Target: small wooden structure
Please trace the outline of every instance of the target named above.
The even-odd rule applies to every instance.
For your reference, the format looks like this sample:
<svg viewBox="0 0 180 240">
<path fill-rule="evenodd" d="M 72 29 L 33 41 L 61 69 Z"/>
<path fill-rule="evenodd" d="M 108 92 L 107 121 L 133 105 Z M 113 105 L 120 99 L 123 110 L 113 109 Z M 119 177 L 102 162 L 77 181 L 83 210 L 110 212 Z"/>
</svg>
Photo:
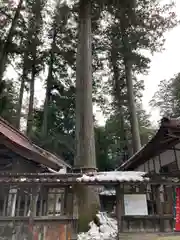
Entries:
<svg viewBox="0 0 180 240">
<path fill-rule="evenodd" d="M 161 172 L 180 172 L 180 119 L 175 119 L 163 118 L 161 121 L 160 126 L 157 132 L 150 141 L 131 157 L 117 168 L 117 170 L 124 171 L 140 171 L 160 173 Z"/>
<path fill-rule="evenodd" d="M 62 158 L 58 157 L 51 153 L 41 148 L 36 145 L 28 138 L 23 134 L 7 122 L 4 119 L 0 118 L 0 171 L 19 172 L 49 172 L 48 167 L 56 171 L 63 169 L 66 171 L 72 167 L 65 162 L 64 162 Z"/>
<path fill-rule="evenodd" d="M 0 202 L 1 200 L 0 209 L 0 227 L 1 235 L 7 239 L 21 240 L 28 239 L 34 240 L 38 239 L 49 240 L 62 240 L 73 239 L 75 230 L 76 229 L 77 217 L 73 209 L 74 203 L 72 188 L 72 182 L 74 182 L 70 174 L 66 175 L 51 173 L 42 173 L 38 174 L 34 173 L 0 173 Z"/>
<path fill-rule="evenodd" d="M 131 232 L 137 233 L 141 232 L 142 234 L 147 232 L 156 233 L 166 233 L 164 232 L 173 233 L 174 231 L 174 216 L 173 212 L 174 204 L 174 194 L 176 187 L 180 187 L 180 178 L 177 178 L 177 175 L 154 174 L 150 175 L 140 172 L 114 172 L 114 177 L 108 176 L 108 172 L 101 177 L 96 176 L 95 174 L 87 180 L 87 177 L 84 178 L 86 184 L 98 184 L 103 185 L 110 186 L 116 190 L 116 211 L 115 215 L 118 221 L 118 235 L 117 239 L 121 239 L 121 234 Z M 171 202 L 171 208 L 167 209 L 166 206 L 167 202 L 169 207 Z M 104 175 L 107 175 L 107 180 L 106 182 Z"/>
<path fill-rule="evenodd" d="M 43 173 L 39 174 L 31 173 L 26 174 L 8 173 L 0 173 L 0 186 L 3 198 L 1 198 L 0 221 L 0 226 L 4 236 L 8 234 L 16 240 L 21 240 L 20 235 L 28 237 L 27 239 L 38 239 L 38 237 L 44 240 L 67 239 L 76 239 L 77 235 L 77 230 L 78 210 L 76 202 L 76 195 L 74 191 L 74 186 L 78 184 L 81 185 L 90 185 L 95 187 L 100 186 L 108 186 L 116 189 L 116 216 L 118 224 L 118 232 L 117 239 L 121 239 L 122 233 L 137 232 L 145 233 L 150 232 L 156 233 L 165 232 L 174 232 L 173 200 L 173 193 L 176 187 L 180 187 L 180 179 L 173 175 L 156 175 L 145 175 L 145 173 L 131 172 L 113 172 L 101 173 L 84 174 L 57 174 Z M 138 204 L 137 197 L 141 195 L 143 202 L 141 199 L 141 209 L 135 213 L 130 209 L 132 201 L 127 204 L 127 196 L 134 197 L 136 210 L 138 210 Z M 10 196 L 17 199 L 14 216 L 9 215 L 9 204 L 7 198 L 12 199 Z M 172 202 L 172 208 L 166 211 L 166 202 Z M 147 210 L 147 202 L 151 201 L 151 210 Z M 59 205 L 57 199 L 62 196 Z M 64 231 L 66 234 L 64 237 Z"/>
<path fill-rule="evenodd" d="M 11 182 L 13 174 L 18 174 L 29 173 L 37 175 L 39 173 L 62 172 L 66 173 L 72 167 L 62 160 L 62 159 L 32 143 L 27 137 L 8 123 L 4 119 L 0 118 L 0 172 L 1 176 L 0 191 L 0 223 L 2 226 L 0 234 L 4 236 L 8 236 L 8 239 L 16 239 L 20 240 L 20 233 L 26 232 L 30 238 L 30 228 L 31 216 L 35 213 L 37 222 L 42 221 L 42 216 L 52 216 L 54 211 L 56 215 L 59 215 L 63 208 L 62 205 L 64 194 L 64 187 L 62 190 L 59 186 L 49 188 L 46 184 L 39 186 L 31 184 L 27 186 L 27 182 L 23 185 L 15 182 L 15 180 Z M 65 233 L 64 226 L 61 220 L 58 224 L 57 231 L 52 231 L 61 235 Z M 20 224 L 17 228 L 12 227 L 12 224 Z M 33 201 L 36 201 L 36 206 L 33 210 Z M 51 229 L 49 229 L 46 234 L 50 236 Z M 8 177 L 8 180 L 3 174 L 5 171 Z M 47 218 L 43 221 L 48 222 Z M 21 235 L 23 240 L 25 236 Z M 5 185 L 5 179 L 7 180 Z"/>
</svg>

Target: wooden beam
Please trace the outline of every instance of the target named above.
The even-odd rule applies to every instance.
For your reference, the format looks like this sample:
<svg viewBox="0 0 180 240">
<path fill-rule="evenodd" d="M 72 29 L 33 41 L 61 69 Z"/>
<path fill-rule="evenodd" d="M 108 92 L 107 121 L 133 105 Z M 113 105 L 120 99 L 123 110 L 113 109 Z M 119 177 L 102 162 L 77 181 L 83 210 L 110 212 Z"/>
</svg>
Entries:
<svg viewBox="0 0 180 240">
<path fill-rule="evenodd" d="M 177 169 L 179 169 L 180 171 L 180 159 L 179 161 L 177 155 L 176 151 L 177 151 L 175 147 L 173 148 L 175 160 L 177 165 Z M 180 149 L 179 150 L 180 152 Z"/>
<path fill-rule="evenodd" d="M 9 172 L 2 172 L 1 174 L 0 172 L 0 177 L 18 177 L 18 176 L 22 177 L 26 177 L 30 178 L 39 177 L 37 178 L 42 177 L 61 177 L 59 178 L 64 179 L 72 177 L 80 177 L 84 174 L 78 173 L 79 174 L 73 173 L 60 174 L 56 173 L 25 173 Z"/>
<path fill-rule="evenodd" d="M 62 223 L 66 224 L 64 223 L 69 223 L 73 221 L 77 221 L 77 218 L 71 216 L 61 215 L 59 216 L 46 216 L 34 217 L 34 222 L 43 223 L 57 222 L 58 224 L 58 222 Z M 25 217 L 21 216 L 17 216 L 13 217 L 0 217 L 0 221 L 1 223 L 4 222 L 26 222 L 28 223 L 30 219 L 30 217 L 26 216 Z"/>
<path fill-rule="evenodd" d="M 163 208 L 160 196 L 161 192 L 160 191 L 160 186 L 157 186 L 156 191 L 156 203 L 158 215 L 160 216 L 160 222 L 159 220 L 160 224 L 160 232 L 164 232 L 164 221 L 162 220 L 163 214 L 164 216 L 163 212 Z"/>
<path fill-rule="evenodd" d="M 176 171 L 165 173 L 148 173 L 144 176 L 147 177 L 151 178 L 150 179 L 150 182 L 153 181 L 153 180 L 158 178 L 160 180 L 165 180 L 166 177 L 166 179 L 180 177 L 180 171 L 178 170 Z"/>
<path fill-rule="evenodd" d="M 174 147 L 169 147 L 171 148 L 167 148 L 167 150 L 173 150 L 180 151 L 180 148 Z"/>
<path fill-rule="evenodd" d="M 143 220 L 143 219 L 152 221 L 155 220 L 161 220 L 159 219 L 164 220 L 170 220 L 172 219 L 173 221 L 174 217 L 173 214 L 167 214 L 163 215 L 154 215 L 140 216 L 142 215 L 138 216 L 139 215 L 133 216 L 135 215 L 129 216 L 131 215 L 126 216 L 122 216 L 123 219 L 126 220 Z"/>
<path fill-rule="evenodd" d="M 126 215 L 122 216 L 122 218 L 124 221 L 129 220 L 147 220 L 152 221 L 161 219 L 164 220 L 172 220 L 170 219 L 174 220 L 174 218 L 173 214 L 168 214 L 160 215 L 154 214 L 156 215 L 145 215 L 147 216 L 143 215 L 145 216 L 139 215 Z M 111 217 L 116 217 L 116 215 L 117 214 L 113 213 L 112 212 Z"/>
<path fill-rule="evenodd" d="M 155 160 L 156 159 L 152 158 L 153 164 L 154 172 L 156 172 L 156 169 Z"/>
<path fill-rule="evenodd" d="M 116 186 L 121 183 L 117 181 L 115 182 L 110 182 L 106 181 L 102 182 L 86 182 L 78 183 L 75 181 L 69 182 L 71 181 L 63 182 L 59 182 L 55 181 L 55 180 L 51 182 L 45 181 L 40 181 L 24 182 L 20 182 L 15 179 L 16 180 L 11 180 L 11 178 L 8 182 L 8 180 L 4 180 L 0 181 L 0 184 L 3 184 L 3 186 L 7 185 L 5 186 L 13 185 L 18 186 L 18 188 L 22 186 L 31 187 L 35 185 L 40 185 L 47 186 L 53 188 L 58 188 L 56 187 L 64 188 L 68 186 L 78 185 L 95 186 L 105 186 L 103 185 L 112 186 Z M 151 180 L 148 182 L 143 182 L 145 183 L 139 182 L 122 182 L 122 184 L 127 185 L 132 185 L 136 184 L 137 186 L 140 185 L 145 184 L 143 185 L 149 184 L 153 185 L 162 184 L 172 186 L 180 186 L 180 181 L 177 182 L 170 179 L 170 176 L 169 179 L 163 179 L 159 178 Z M 179 176 L 174 176 L 174 178 L 177 178 Z"/>
<path fill-rule="evenodd" d="M 5 146 L 2 148 L 0 146 L 0 154 L 5 154 L 11 152 L 13 152 Z"/>
<path fill-rule="evenodd" d="M 150 171 L 150 158 L 147 162 L 148 170 L 149 173 Z"/>
<path fill-rule="evenodd" d="M 161 158 L 159 153 L 158 157 L 160 168 L 160 170 L 162 166 L 161 162 Z"/>
<path fill-rule="evenodd" d="M 117 233 L 117 240 L 120 240 L 121 238 L 120 234 L 123 232 L 123 221 L 122 217 L 124 214 L 124 188 L 123 184 L 116 186 L 116 214 L 118 230 Z"/>
<path fill-rule="evenodd" d="M 78 202 L 78 198 L 76 194 L 76 189 L 74 186 L 72 190 L 73 196 L 73 200 L 72 198 L 73 202 L 72 201 L 73 206 L 72 204 L 73 217 L 78 219 L 79 217 L 79 213 Z M 77 239 L 78 227 L 78 222 L 76 221 L 75 220 L 72 224 L 72 232 L 71 230 L 72 237 L 70 238 L 74 239 Z"/>
</svg>

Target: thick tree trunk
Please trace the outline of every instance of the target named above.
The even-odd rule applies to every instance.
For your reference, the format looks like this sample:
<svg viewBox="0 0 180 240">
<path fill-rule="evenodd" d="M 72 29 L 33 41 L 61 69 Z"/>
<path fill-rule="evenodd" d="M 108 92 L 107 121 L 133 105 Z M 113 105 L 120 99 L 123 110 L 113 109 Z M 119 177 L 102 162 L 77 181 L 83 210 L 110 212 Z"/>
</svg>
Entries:
<svg viewBox="0 0 180 240">
<path fill-rule="evenodd" d="M 53 39 L 51 47 L 50 56 L 50 60 L 48 73 L 46 89 L 46 93 L 44 105 L 43 123 L 42 126 L 41 133 L 43 137 L 46 137 L 48 132 L 48 116 L 49 112 L 50 96 L 51 89 L 52 85 L 53 77 L 53 73 L 54 55 L 54 50 L 56 42 L 56 37 L 57 33 L 56 28 L 56 23 L 54 24 L 53 35 Z"/>
<path fill-rule="evenodd" d="M 121 95 L 121 85 L 123 89 L 123 85 L 124 83 L 119 82 L 121 81 L 119 73 L 119 70 L 117 66 L 117 51 L 113 49 L 111 53 L 111 59 L 114 75 L 114 84 L 115 98 L 117 102 L 117 108 L 119 116 L 120 129 L 122 129 L 122 147 L 124 151 L 124 153 L 125 151 L 128 157 L 129 155 L 128 148 L 128 144 L 127 133 L 125 128 L 125 124 L 124 119 L 122 106 Z M 112 44 L 114 44 L 113 41 Z M 125 158 L 124 160 L 126 160 Z"/>
<path fill-rule="evenodd" d="M 41 134 L 42 137 L 46 137 L 47 136 L 48 128 L 48 119 L 49 105 L 49 101 L 48 90 L 48 86 L 46 86 L 46 94 L 44 103 L 43 114 L 43 121 L 42 125 Z"/>
<path fill-rule="evenodd" d="M 132 138 L 133 149 L 133 153 L 136 153 L 141 147 L 141 143 L 139 129 L 139 125 L 136 110 L 135 97 L 134 99 L 133 87 L 132 70 L 132 65 L 130 61 L 126 60 L 125 59 L 124 65 L 125 63 L 126 82 L 127 86 L 128 100 L 129 109 L 130 117 L 131 128 Z"/>
<path fill-rule="evenodd" d="M 33 115 L 34 99 L 34 93 L 35 77 L 35 65 L 32 69 L 32 72 L 30 84 L 30 90 L 29 105 L 28 110 L 27 125 L 27 132 L 26 132 L 28 137 L 31 137 L 32 133 L 33 121 Z"/>
<path fill-rule="evenodd" d="M 128 41 L 128 37 L 126 35 L 126 29 L 124 25 L 124 21 L 125 9 L 124 10 L 122 6 L 120 15 L 121 17 L 121 22 L 120 20 L 121 27 L 122 41 L 123 47 L 125 51 L 124 56 L 124 62 L 126 79 L 127 91 L 128 97 L 128 101 L 130 117 L 131 129 L 132 137 L 133 153 L 137 152 L 141 147 L 141 142 L 140 137 L 138 120 L 136 110 L 136 106 L 133 89 L 132 67 L 131 57 L 131 53 L 132 53 L 130 45 Z"/>
<path fill-rule="evenodd" d="M 30 44 L 30 48 L 32 56 L 31 74 L 30 87 L 30 92 L 29 105 L 27 121 L 27 136 L 30 137 L 32 136 L 33 118 L 34 113 L 33 112 L 34 108 L 34 104 L 35 78 L 37 74 L 38 70 L 37 69 L 37 59 L 38 55 L 37 52 L 37 48 L 39 44 L 39 36 L 41 25 L 42 3 L 41 0 L 37 0 L 33 3 L 32 8 L 32 12 L 34 16 L 34 21 L 33 23 L 31 18 L 30 23 L 30 27 L 33 31 L 33 38 L 31 35 Z"/>
<path fill-rule="evenodd" d="M 90 0 L 86 1 L 82 0 L 80 1 L 79 24 L 79 40 L 77 56 L 76 89 L 77 93 L 76 94 L 76 125 L 77 149 L 76 166 L 91 167 L 97 168 L 96 167 L 95 151 L 94 136 L 93 111 L 92 102 L 92 59 L 91 36 L 91 20 L 90 11 L 91 7 Z"/>
<path fill-rule="evenodd" d="M 4 72 L 6 67 L 8 51 L 9 45 L 12 41 L 13 36 L 14 34 L 14 30 L 16 26 L 17 22 L 19 18 L 20 13 L 23 2 L 23 0 L 20 0 L 18 5 L 13 19 L 12 22 L 10 29 L 5 42 L 3 48 L 2 46 L 2 50 L 0 54 L 0 81 L 2 80 Z"/>
<path fill-rule="evenodd" d="M 49 111 L 50 97 L 52 78 L 52 69 L 53 65 L 52 64 L 54 63 L 50 63 L 48 75 L 47 79 L 46 94 L 44 104 L 43 120 L 42 129 L 41 128 L 41 133 L 43 137 L 46 137 L 48 132 L 48 119 Z"/>
<path fill-rule="evenodd" d="M 16 119 L 15 126 L 18 130 L 20 127 L 21 114 L 22 106 L 23 99 L 24 89 L 25 83 L 25 79 L 22 77 L 20 89 L 19 94 L 19 96 L 17 108 Z"/>
<path fill-rule="evenodd" d="M 15 125 L 18 130 L 20 127 L 21 114 L 23 99 L 24 92 L 25 82 L 27 75 L 27 64 L 28 56 L 28 52 L 25 52 L 24 56 L 23 67 L 23 71 L 21 80 L 21 84 L 19 94 L 18 104 L 17 107 L 16 120 Z M 26 51 L 28 51 L 28 46 L 26 46 Z"/>
<path fill-rule="evenodd" d="M 80 0 L 79 13 L 79 39 L 77 55 L 76 90 L 77 91 L 76 96 L 76 148 L 77 154 L 75 160 L 75 166 L 80 168 L 83 167 L 89 169 L 96 169 L 95 145 L 94 134 L 93 115 L 92 96 L 92 63 L 91 30 L 91 0 Z M 88 227 L 88 223 L 92 220 L 99 207 L 99 197 L 94 188 L 85 186 L 77 189 L 77 193 L 79 202 L 79 231 L 86 231 Z"/>
</svg>

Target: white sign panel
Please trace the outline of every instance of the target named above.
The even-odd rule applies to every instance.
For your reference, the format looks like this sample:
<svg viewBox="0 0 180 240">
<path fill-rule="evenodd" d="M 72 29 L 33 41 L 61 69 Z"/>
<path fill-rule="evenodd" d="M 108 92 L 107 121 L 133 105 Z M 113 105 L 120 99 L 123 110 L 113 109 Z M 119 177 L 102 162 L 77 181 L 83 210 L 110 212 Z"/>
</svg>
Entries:
<svg viewBox="0 0 180 240">
<path fill-rule="evenodd" d="M 125 194 L 124 197 L 124 203 L 125 211 L 125 215 L 132 215 L 130 216 L 138 215 L 145 216 L 143 215 L 148 215 L 147 202 L 146 195 L 144 194 Z"/>
</svg>

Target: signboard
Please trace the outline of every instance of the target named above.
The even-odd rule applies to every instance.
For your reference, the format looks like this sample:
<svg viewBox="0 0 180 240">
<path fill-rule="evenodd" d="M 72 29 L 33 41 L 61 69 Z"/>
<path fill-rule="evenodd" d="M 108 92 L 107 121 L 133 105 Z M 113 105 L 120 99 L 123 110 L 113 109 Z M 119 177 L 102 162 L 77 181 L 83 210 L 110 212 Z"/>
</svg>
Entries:
<svg viewBox="0 0 180 240">
<path fill-rule="evenodd" d="M 175 203 L 175 231 L 180 231 L 180 188 L 176 188 L 176 192 Z"/>
<path fill-rule="evenodd" d="M 124 201 L 125 215 L 133 216 L 136 215 L 138 216 L 139 215 L 143 216 L 148 215 L 148 211 L 147 204 L 146 194 L 125 194 L 124 197 Z"/>
</svg>

